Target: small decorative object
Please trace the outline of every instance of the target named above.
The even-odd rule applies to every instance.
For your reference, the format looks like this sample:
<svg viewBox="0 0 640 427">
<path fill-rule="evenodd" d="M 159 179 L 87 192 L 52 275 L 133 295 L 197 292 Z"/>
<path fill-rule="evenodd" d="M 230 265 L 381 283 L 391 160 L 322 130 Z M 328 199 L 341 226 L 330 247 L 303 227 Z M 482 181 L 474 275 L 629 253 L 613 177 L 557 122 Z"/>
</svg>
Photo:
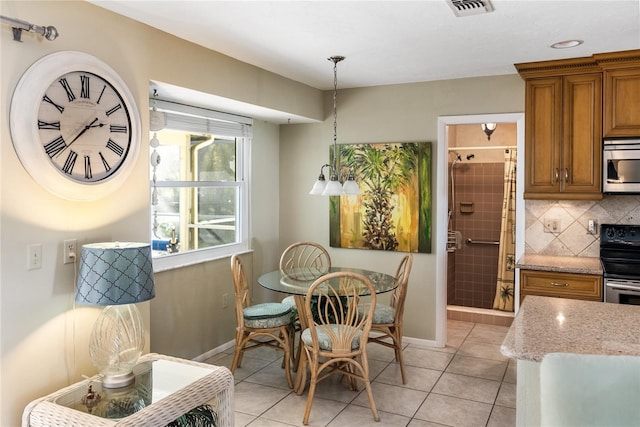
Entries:
<svg viewBox="0 0 640 427">
<path fill-rule="evenodd" d="M 150 157 L 150 164 L 152 168 L 152 186 L 151 203 L 153 211 L 153 220 L 152 229 L 154 237 L 159 238 L 158 233 L 158 229 L 159 225 L 157 215 L 158 217 L 158 209 L 157 207 L 159 202 L 158 198 L 157 181 L 157 167 L 160 165 L 161 157 L 157 150 L 160 145 L 160 141 L 157 137 L 157 132 L 163 129 L 166 123 L 166 119 L 164 113 L 157 111 L 157 89 L 154 89 L 153 98 L 154 96 L 153 106 L 150 112 L 150 130 L 154 132 L 150 142 L 152 150 Z"/>
<path fill-rule="evenodd" d="M 82 52 L 62 51 L 47 55 L 36 62 L 23 74 L 16 87 L 11 101 L 10 114 L 10 125 L 13 144 L 18 157 L 31 177 L 47 190 L 61 197 L 73 200 L 95 200 L 115 190 L 122 185 L 132 170 L 139 150 L 140 134 L 140 118 L 133 96 L 124 82 L 113 69 L 99 59 Z"/>
<path fill-rule="evenodd" d="M 140 313 L 135 304 L 155 298 L 154 282 L 150 244 L 114 242 L 83 245 L 77 283 L 76 302 L 80 304 L 102 306 L 106 307 L 96 321 L 91 335 L 89 353 L 91 359 L 103 376 L 102 383 L 104 388 L 118 388 L 127 386 L 133 383 L 135 378 L 132 371 L 144 349 L 144 330 Z"/>
<path fill-rule="evenodd" d="M 143 409 L 147 406 L 146 402 L 141 398 L 135 388 L 122 388 L 110 393 L 113 396 L 110 396 L 104 400 L 100 408 L 101 411 L 99 415 L 100 417 L 110 419 L 119 419 L 133 414 Z"/>
<path fill-rule="evenodd" d="M 93 408 L 99 403 L 101 399 L 101 395 L 93 390 L 91 384 L 89 384 L 88 390 L 86 394 L 81 398 L 81 403 L 86 406 L 88 413 L 91 413 Z"/>
<path fill-rule="evenodd" d="M 167 245 L 166 251 L 170 254 L 173 253 L 177 253 L 179 250 L 179 240 L 176 233 L 175 227 L 173 224 L 171 227 L 171 236 Z"/>
<path fill-rule="evenodd" d="M 218 416 L 211 405 L 200 405 L 181 416 L 167 425 L 166 427 L 218 427 Z"/>
</svg>

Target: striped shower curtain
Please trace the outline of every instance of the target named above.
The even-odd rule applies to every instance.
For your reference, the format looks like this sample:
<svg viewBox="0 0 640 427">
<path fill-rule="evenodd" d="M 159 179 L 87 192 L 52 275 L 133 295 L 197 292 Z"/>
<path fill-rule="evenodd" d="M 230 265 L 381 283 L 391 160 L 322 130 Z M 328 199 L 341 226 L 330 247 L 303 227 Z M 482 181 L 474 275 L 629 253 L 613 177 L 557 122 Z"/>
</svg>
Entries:
<svg viewBox="0 0 640 427">
<path fill-rule="evenodd" d="M 516 149 L 505 149 L 504 176 L 504 193 L 502 214 L 498 262 L 498 271 L 496 293 L 492 308 L 505 311 L 514 311 L 514 287 L 515 265 L 515 207 L 516 173 Z"/>
</svg>

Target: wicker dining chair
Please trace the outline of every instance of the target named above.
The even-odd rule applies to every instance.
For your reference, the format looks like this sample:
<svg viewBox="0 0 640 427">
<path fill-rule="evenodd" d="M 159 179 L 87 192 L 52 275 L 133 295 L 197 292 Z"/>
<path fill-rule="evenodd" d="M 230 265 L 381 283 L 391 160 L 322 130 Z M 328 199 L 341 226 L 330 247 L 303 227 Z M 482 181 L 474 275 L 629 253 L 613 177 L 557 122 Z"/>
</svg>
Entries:
<svg viewBox="0 0 640 427">
<path fill-rule="evenodd" d="M 281 256 L 279 266 L 280 270 L 290 278 L 302 280 L 314 280 L 323 275 L 329 272 L 331 265 L 331 259 L 326 249 L 321 245 L 314 242 L 300 241 L 292 244 L 284 250 Z"/>
<path fill-rule="evenodd" d="M 236 317 L 236 330 L 235 349 L 231 372 L 235 373 L 236 368 L 241 367 L 242 359 L 245 351 L 259 347 L 266 346 L 280 350 L 284 352 L 283 365 L 289 387 L 294 388 L 290 370 L 291 347 L 290 336 L 292 313 L 291 308 L 285 304 L 279 303 L 266 303 L 251 305 L 249 288 L 245 272 L 239 257 L 235 255 L 230 258 L 235 293 Z"/>
<path fill-rule="evenodd" d="M 403 347 L 402 343 L 403 331 L 403 318 L 404 308 L 408 285 L 409 277 L 411 271 L 413 258 L 411 254 L 408 254 L 402 258 L 396 272 L 396 278 L 397 286 L 391 295 L 390 304 L 378 304 L 375 308 L 371 330 L 375 335 L 369 338 L 369 342 L 380 344 L 395 349 L 395 357 L 400 366 L 402 381 L 406 385 L 406 377 L 402 351 Z M 381 333 L 382 335 L 374 333 L 376 332 Z M 387 341 L 390 337 L 391 341 Z"/>
<path fill-rule="evenodd" d="M 314 280 L 330 271 L 331 265 L 331 259 L 329 254 L 323 246 L 314 242 L 304 241 L 300 241 L 292 244 L 285 249 L 282 254 L 280 260 L 279 267 L 282 274 L 294 279 L 309 281 Z M 298 369 L 301 352 L 301 347 L 298 343 L 296 347 L 295 333 L 301 329 L 297 313 L 298 307 L 296 306 L 295 297 L 291 295 L 283 298 L 282 303 L 288 305 L 294 311 L 295 321 L 294 327 L 291 338 L 292 345 L 297 348 L 292 353 L 292 359 L 294 363 L 294 372 Z"/>
<path fill-rule="evenodd" d="M 373 396 L 369 377 L 370 373 L 367 355 L 367 342 L 372 322 L 376 301 L 375 290 L 369 279 L 362 275 L 350 272 L 335 272 L 322 276 L 313 283 L 306 294 L 305 303 L 305 314 L 310 324 L 301 334 L 301 344 L 304 349 L 304 353 L 301 359 L 298 375 L 302 375 L 304 383 L 308 366 L 310 373 L 310 381 L 307 401 L 302 423 L 307 426 L 317 383 L 334 374 L 340 374 L 348 377 L 351 389 L 356 391 L 358 379 L 364 383 L 375 422 L 380 420 Z M 360 294 L 371 295 L 367 304 Z M 364 315 L 360 314 L 360 308 L 366 307 Z M 298 393 L 303 393 L 301 388 Z"/>
</svg>

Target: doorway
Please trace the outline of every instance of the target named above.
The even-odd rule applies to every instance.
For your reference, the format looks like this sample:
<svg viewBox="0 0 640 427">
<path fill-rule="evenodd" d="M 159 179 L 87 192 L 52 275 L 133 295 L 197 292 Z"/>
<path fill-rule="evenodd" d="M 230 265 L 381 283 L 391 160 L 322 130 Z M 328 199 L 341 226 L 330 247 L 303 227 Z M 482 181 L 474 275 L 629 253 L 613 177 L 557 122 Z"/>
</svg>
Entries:
<svg viewBox="0 0 640 427">
<path fill-rule="evenodd" d="M 524 218 L 523 182 L 524 178 L 523 164 L 524 142 L 524 113 L 506 113 L 465 116 L 444 116 L 439 118 L 438 123 L 437 177 L 436 248 L 436 344 L 442 346 L 446 344 L 447 301 L 449 294 L 447 284 L 450 256 L 451 235 L 448 231 L 456 231 L 451 229 L 450 201 L 451 191 L 449 187 L 452 156 L 456 159 L 460 156 L 460 160 L 454 163 L 469 162 L 476 158 L 481 150 L 475 149 L 460 149 L 449 145 L 452 138 L 452 133 L 456 131 L 456 126 L 474 125 L 481 131 L 480 124 L 485 123 L 512 124 L 515 128 L 515 147 L 519 155 L 517 161 L 516 196 L 516 214 L 520 219 Z M 516 236 L 515 259 L 520 258 L 524 251 L 524 220 L 516 221 Z M 519 294 L 519 283 L 516 275 L 514 298 L 516 312 L 518 308 Z M 464 210 L 474 210 L 473 204 L 465 200 Z M 460 244 L 465 245 L 470 236 L 465 237 L 459 236 Z M 460 206 L 459 201 L 455 201 L 455 209 L 460 213 Z M 488 152 L 491 148 L 482 148 Z"/>
</svg>

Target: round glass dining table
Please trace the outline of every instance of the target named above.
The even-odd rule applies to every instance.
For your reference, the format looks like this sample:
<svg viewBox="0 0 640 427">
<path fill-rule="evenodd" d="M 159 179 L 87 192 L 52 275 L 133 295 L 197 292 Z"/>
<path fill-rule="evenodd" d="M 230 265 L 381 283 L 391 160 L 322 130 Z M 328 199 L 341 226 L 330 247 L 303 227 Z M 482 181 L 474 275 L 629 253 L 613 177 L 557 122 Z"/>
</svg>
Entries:
<svg viewBox="0 0 640 427">
<path fill-rule="evenodd" d="M 286 273 L 280 270 L 276 270 L 262 275 L 258 279 L 258 283 L 265 288 L 278 292 L 294 295 L 300 295 L 304 296 L 313 282 L 320 276 L 308 270 L 290 273 Z M 331 267 L 329 272 L 350 272 L 360 274 L 368 278 L 374 287 L 377 295 L 378 294 L 390 291 L 398 287 L 394 276 L 374 271 L 364 269 L 345 267 Z M 368 288 L 363 288 L 361 295 L 369 295 Z"/>
<path fill-rule="evenodd" d="M 301 331 L 307 328 L 308 322 L 304 315 L 304 299 L 309 288 L 317 278 L 321 277 L 321 274 L 306 269 L 304 270 L 294 270 L 286 273 L 280 270 L 273 271 L 262 275 L 258 279 L 258 283 L 265 288 L 294 296 L 295 302 L 297 308 Z M 369 279 L 375 290 L 376 294 L 391 291 L 397 287 L 396 279 L 394 276 L 374 271 L 356 268 L 342 267 L 331 267 L 329 272 L 349 272 L 361 274 Z M 298 395 L 302 394 L 304 390 L 306 379 L 306 372 L 301 372 L 298 370 L 295 377 L 294 389 Z M 369 289 L 363 286 L 360 295 L 365 296 L 370 294 Z"/>
</svg>

